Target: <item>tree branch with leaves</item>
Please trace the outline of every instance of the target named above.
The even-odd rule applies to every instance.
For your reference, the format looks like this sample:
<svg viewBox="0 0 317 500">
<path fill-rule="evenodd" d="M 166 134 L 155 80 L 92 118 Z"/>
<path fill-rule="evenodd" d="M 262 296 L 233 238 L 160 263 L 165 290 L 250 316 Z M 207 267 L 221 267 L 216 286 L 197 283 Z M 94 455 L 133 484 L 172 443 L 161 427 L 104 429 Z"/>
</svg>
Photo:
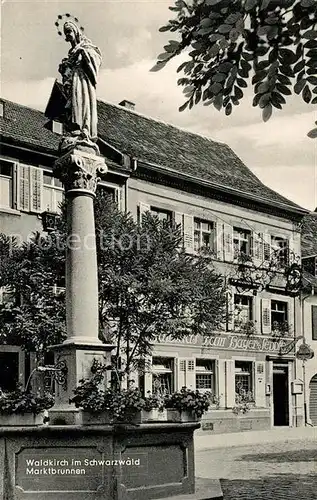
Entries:
<svg viewBox="0 0 317 500">
<path fill-rule="evenodd" d="M 205 105 L 212 105 L 218 110 L 224 109 L 226 115 L 231 115 L 234 106 L 239 105 L 245 90 L 251 83 L 254 93 L 253 105 L 262 109 L 263 120 L 267 121 L 271 117 L 273 108 L 282 109 L 291 95 L 295 94 L 300 95 L 306 104 L 317 104 L 317 0 L 194 0 L 190 1 L 176 0 L 175 5 L 169 9 L 176 14 L 176 18 L 168 21 L 159 31 L 177 33 L 179 40 L 169 40 L 152 71 L 159 71 L 173 58 L 182 53 L 188 55 L 189 59 L 178 67 L 178 72 L 183 71 L 184 76 L 178 80 L 178 85 L 182 86 L 186 101 L 179 109 L 182 111 L 203 101 Z M 312 138 L 317 138 L 317 127 L 307 134 Z"/>
</svg>

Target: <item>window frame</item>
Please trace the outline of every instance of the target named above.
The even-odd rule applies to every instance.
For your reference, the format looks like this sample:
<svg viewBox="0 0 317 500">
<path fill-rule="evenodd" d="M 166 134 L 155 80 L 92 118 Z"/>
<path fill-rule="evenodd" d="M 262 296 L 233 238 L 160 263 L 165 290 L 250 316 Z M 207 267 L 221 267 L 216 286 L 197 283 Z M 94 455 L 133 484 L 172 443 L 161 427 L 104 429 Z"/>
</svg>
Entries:
<svg viewBox="0 0 317 500">
<path fill-rule="evenodd" d="M 284 267 L 288 265 L 289 261 L 289 250 L 290 246 L 289 239 L 287 238 L 274 235 L 271 235 L 270 244 L 271 252 L 273 257 L 281 267 Z M 282 242 L 285 244 L 284 245 L 283 247 L 275 243 Z"/>
<path fill-rule="evenodd" d="M 243 325 L 247 324 L 248 321 L 253 321 L 254 319 L 254 297 L 250 295 L 245 294 L 240 294 L 234 293 L 233 302 L 234 311 L 233 318 L 233 324 L 234 330 L 238 330 L 239 329 L 239 325 Z M 236 310 L 239 309 L 235 306 L 239 306 L 242 308 L 240 312 L 244 311 L 248 309 L 248 317 L 247 319 L 243 319 L 239 318 L 240 314 L 240 313 L 236 315 Z M 235 299 L 244 299 L 249 302 L 247 303 L 249 304 L 238 304 Z"/>
<path fill-rule="evenodd" d="M 273 332 L 279 329 L 280 328 L 275 328 L 273 327 L 274 323 L 278 323 L 278 325 L 280 325 L 284 323 L 289 323 L 289 305 L 288 301 L 277 300 L 275 299 L 271 299 L 270 307 L 271 319 L 271 331 Z M 281 321 L 276 320 L 278 319 L 273 319 L 273 314 L 277 314 L 280 315 L 284 314 L 284 319 Z M 278 305 L 280 305 L 283 304 L 283 309 L 285 310 L 280 310 L 278 309 Z M 273 305 L 277 305 L 277 309 L 273 308 Z"/>
<path fill-rule="evenodd" d="M 157 391 L 154 385 L 155 383 L 155 377 L 158 381 L 161 377 L 166 378 L 165 382 L 169 382 L 163 388 L 164 391 L 169 384 L 169 388 L 166 392 L 170 394 L 175 390 L 175 358 L 168 356 L 156 356 L 158 355 L 152 357 L 152 363 L 151 369 L 152 377 L 152 393 L 160 392 L 162 390 L 160 386 Z M 155 370 L 155 365 L 154 360 L 160 360 L 163 362 L 160 364 L 155 364 L 159 367 Z M 164 367 L 164 360 L 170 364 L 170 367 Z"/>
<path fill-rule="evenodd" d="M 43 208 L 45 212 L 58 213 L 60 212 L 58 205 L 60 203 L 57 199 L 56 193 L 63 193 L 63 198 L 62 203 L 65 198 L 65 193 L 63 185 L 59 186 L 55 185 L 55 181 L 62 182 L 54 176 L 53 171 L 45 169 L 43 169 Z M 50 190 L 51 200 L 51 206 L 49 207 L 45 206 L 45 190 Z M 51 184 L 45 183 L 45 176 L 48 177 L 48 173 L 51 180 Z"/>
<path fill-rule="evenodd" d="M 242 254 L 248 257 L 252 256 L 252 235 L 251 231 L 246 229 L 235 226 L 233 226 L 233 237 L 232 241 L 233 249 L 233 253 L 234 259 L 238 259 Z M 241 247 L 244 243 L 246 246 L 246 251 L 243 251 Z M 238 245 L 238 248 L 235 247 Z"/>
<path fill-rule="evenodd" d="M 194 227 L 194 251 L 197 252 L 204 250 L 208 251 L 215 252 L 215 225 L 214 221 L 198 218 L 194 217 L 193 223 Z M 203 235 L 209 235 L 209 246 L 204 244 Z M 211 227 L 206 230 L 202 228 L 202 224 L 206 224 Z M 199 235 L 199 247 L 196 246 L 196 235 Z M 196 224 L 200 225 L 197 229 Z"/>
<path fill-rule="evenodd" d="M 203 392 L 212 392 L 213 395 L 215 395 L 216 385 L 216 381 L 215 377 L 216 371 L 216 360 L 212 359 L 204 358 L 196 358 L 195 363 L 195 384 L 196 390 Z M 198 376 L 206 376 L 210 377 L 210 387 L 198 387 L 197 380 Z M 207 368 L 203 369 L 203 363 L 206 363 Z M 210 363 L 210 367 L 209 369 L 207 363 Z"/>
<path fill-rule="evenodd" d="M 248 390 L 246 390 L 243 386 L 242 389 L 253 394 L 253 398 L 254 396 L 254 388 L 255 384 L 254 375 L 254 361 L 247 360 L 235 359 L 234 362 L 234 379 L 235 395 L 239 394 L 237 390 L 237 377 L 239 378 L 244 377 L 248 377 L 249 382 L 248 383 Z M 249 365 L 249 370 L 247 371 L 242 371 L 244 370 L 238 371 L 237 368 L 237 364 L 243 365 Z"/>
<path fill-rule="evenodd" d="M 173 220 L 173 211 L 159 207 L 150 205 L 150 211 L 153 216 L 157 216 L 158 218 L 161 222 L 166 221 L 171 224 Z M 162 218 L 161 219 L 160 215 L 164 215 L 167 217 Z"/>
<path fill-rule="evenodd" d="M 1 179 L 9 180 L 9 190 L 8 192 L 9 204 L 7 205 L 0 203 L 0 208 L 5 209 L 14 209 L 16 206 L 15 194 L 16 188 L 16 178 L 15 171 L 17 163 L 13 160 L 8 159 L 6 158 L 0 157 L 0 162 L 7 163 L 11 168 L 11 175 L 8 175 L 0 173 L 0 181 L 1 183 Z"/>
</svg>

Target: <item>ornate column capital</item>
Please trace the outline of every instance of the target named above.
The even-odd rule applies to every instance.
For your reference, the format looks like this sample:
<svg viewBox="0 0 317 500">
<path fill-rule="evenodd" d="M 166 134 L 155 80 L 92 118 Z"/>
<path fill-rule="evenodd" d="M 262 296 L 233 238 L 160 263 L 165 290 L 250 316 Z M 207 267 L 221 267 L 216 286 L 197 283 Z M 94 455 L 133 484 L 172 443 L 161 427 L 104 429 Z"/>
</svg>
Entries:
<svg viewBox="0 0 317 500">
<path fill-rule="evenodd" d="M 78 190 L 83 193 L 86 192 L 94 196 L 96 192 L 97 184 L 100 179 L 99 175 L 107 173 L 107 167 L 104 159 L 100 156 L 83 151 L 79 149 L 74 149 L 69 151 L 58 159 L 55 163 L 53 169 L 54 174 L 64 185 L 66 194 L 71 191 Z"/>
</svg>

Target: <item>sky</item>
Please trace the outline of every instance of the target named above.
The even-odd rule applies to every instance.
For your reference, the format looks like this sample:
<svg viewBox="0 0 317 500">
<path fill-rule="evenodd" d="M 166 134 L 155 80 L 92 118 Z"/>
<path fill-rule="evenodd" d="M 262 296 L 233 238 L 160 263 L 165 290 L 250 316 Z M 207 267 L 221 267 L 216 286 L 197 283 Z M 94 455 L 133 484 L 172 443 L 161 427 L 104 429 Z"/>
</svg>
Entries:
<svg viewBox="0 0 317 500">
<path fill-rule="evenodd" d="M 114 103 L 127 99 L 135 103 L 138 112 L 228 144 L 252 171 L 267 185 L 307 209 L 314 210 L 317 206 L 317 140 L 308 139 L 307 134 L 317 119 L 316 107 L 306 104 L 297 96 L 291 98 L 283 111 L 275 110 L 273 117 L 266 123 L 262 122 L 260 108 L 252 108 L 252 89 L 247 91 L 245 98 L 229 118 L 211 106 L 206 107 L 200 104 L 191 110 L 180 113 L 177 108 L 184 102 L 182 91 L 177 85 L 177 67 L 185 59 L 184 55 L 171 62 L 160 72 L 149 72 L 166 42 L 176 35 L 168 33 L 159 33 L 158 29 L 175 16 L 167 7 L 173 4 L 173 0 L 143 0 L 56 1 L 1 0 L 1 64 L 0 95 L 4 98 L 44 111 L 54 81 L 58 76 L 58 66 L 62 58 L 66 56 L 69 46 L 58 34 L 54 24 L 59 14 L 69 13 L 79 18 L 87 36 L 102 50 L 103 60 L 98 82 L 97 93 L 99 99 Z"/>
</svg>

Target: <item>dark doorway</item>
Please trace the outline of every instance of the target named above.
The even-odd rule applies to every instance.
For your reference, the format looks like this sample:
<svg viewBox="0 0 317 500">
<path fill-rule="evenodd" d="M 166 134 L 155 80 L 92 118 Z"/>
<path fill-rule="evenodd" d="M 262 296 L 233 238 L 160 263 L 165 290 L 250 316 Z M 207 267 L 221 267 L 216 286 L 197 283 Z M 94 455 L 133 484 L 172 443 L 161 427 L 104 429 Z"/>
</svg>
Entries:
<svg viewBox="0 0 317 500">
<path fill-rule="evenodd" d="M 280 365 L 273 365 L 273 399 L 274 421 L 274 426 L 289 426 L 289 406 L 288 383 L 288 367 Z"/>
</svg>

